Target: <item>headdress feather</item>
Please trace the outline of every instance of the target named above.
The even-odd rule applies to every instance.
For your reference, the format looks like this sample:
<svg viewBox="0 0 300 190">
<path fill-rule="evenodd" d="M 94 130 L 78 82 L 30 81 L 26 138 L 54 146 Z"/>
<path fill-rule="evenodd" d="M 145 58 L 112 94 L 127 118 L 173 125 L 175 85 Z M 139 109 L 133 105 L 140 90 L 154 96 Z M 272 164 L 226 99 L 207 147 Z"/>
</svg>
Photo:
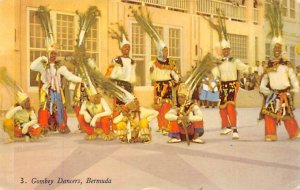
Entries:
<svg viewBox="0 0 300 190">
<path fill-rule="evenodd" d="M 271 0 L 271 3 L 267 5 L 266 10 L 266 18 L 269 22 L 270 27 L 270 31 L 268 35 L 268 36 L 272 38 L 272 42 L 274 46 L 275 43 L 279 43 L 282 44 L 283 27 L 282 16 L 282 6 L 279 1 L 275 0 Z"/>
<path fill-rule="evenodd" d="M 101 13 L 99 9 L 95 6 L 90 6 L 86 12 L 82 14 L 80 14 L 77 10 L 76 12 L 79 17 L 79 31 L 78 42 L 78 46 L 80 46 L 83 44 L 84 38 L 86 34 L 94 23 L 96 22 L 97 18 L 97 16 L 101 16 Z"/>
<path fill-rule="evenodd" d="M 36 14 L 38 17 L 41 23 L 41 25 L 46 37 L 46 44 L 47 48 L 50 48 L 55 42 L 53 30 L 52 23 L 50 17 L 50 10 L 45 6 L 40 6 L 37 11 Z"/>
<path fill-rule="evenodd" d="M 128 40 L 128 35 L 125 30 L 124 26 L 119 24 L 120 23 L 115 23 L 116 26 L 117 24 L 118 31 L 113 28 L 114 27 L 109 27 L 109 31 L 108 31 L 112 39 L 114 39 L 118 40 L 119 44 L 119 48 L 121 49 L 124 44 L 130 44 Z M 112 25 L 114 25 L 113 23 Z"/>
<path fill-rule="evenodd" d="M 225 17 L 224 11 L 218 8 L 217 7 L 216 13 L 217 11 L 217 24 L 214 23 L 211 19 L 207 19 L 207 18 L 203 16 L 204 19 L 208 21 L 211 27 L 217 31 L 219 39 L 220 42 L 222 47 L 225 48 L 229 47 L 230 49 L 230 44 L 229 42 L 227 30 L 226 26 Z"/>
<path fill-rule="evenodd" d="M 162 39 L 160 37 L 158 32 L 153 24 L 149 10 L 147 8 L 143 9 L 142 7 L 139 7 L 137 10 L 131 7 L 130 8 L 132 13 L 137 22 L 138 22 L 147 34 L 153 39 L 156 46 L 158 59 L 162 60 L 162 49 L 167 46 L 166 45 Z"/>
</svg>

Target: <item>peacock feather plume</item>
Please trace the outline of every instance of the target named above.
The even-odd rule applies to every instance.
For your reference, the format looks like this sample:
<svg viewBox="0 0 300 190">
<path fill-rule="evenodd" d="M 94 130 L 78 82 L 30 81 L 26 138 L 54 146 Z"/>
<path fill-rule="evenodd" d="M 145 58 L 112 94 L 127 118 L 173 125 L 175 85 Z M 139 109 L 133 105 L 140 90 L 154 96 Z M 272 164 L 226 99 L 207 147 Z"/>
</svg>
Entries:
<svg viewBox="0 0 300 190">
<path fill-rule="evenodd" d="M 266 18 L 269 22 L 270 30 L 271 30 L 268 35 L 268 36 L 272 38 L 277 37 L 282 37 L 283 31 L 282 12 L 282 6 L 279 0 L 271 0 L 271 3 L 266 5 L 266 14 L 265 16 Z"/>
<path fill-rule="evenodd" d="M 218 59 L 214 57 L 211 53 L 207 53 L 204 57 L 203 59 L 198 61 L 195 68 L 192 68 L 192 71 L 189 71 L 188 77 L 186 78 L 184 82 L 186 85 L 189 91 L 189 99 L 193 98 L 192 97 L 192 95 L 197 85 L 206 75 L 209 72 L 215 67 L 217 66 Z"/>
<path fill-rule="evenodd" d="M 45 6 L 40 6 L 36 12 L 36 14 L 38 17 L 41 23 L 41 25 L 46 37 L 46 46 L 49 47 L 55 43 L 54 35 L 53 30 L 53 29 L 50 17 L 50 10 Z"/>
<path fill-rule="evenodd" d="M 128 39 L 128 35 L 126 31 L 125 30 L 124 26 L 119 24 L 120 23 L 114 23 L 110 24 L 112 25 L 109 29 L 108 33 L 109 33 L 111 38 L 114 39 L 118 40 L 119 44 L 119 48 L 121 49 L 121 45 L 120 45 L 124 39 L 123 40 L 124 36 L 127 40 Z M 117 30 L 114 30 L 116 29 L 112 27 L 116 25 L 117 26 Z"/>
<path fill-rule="evenodd" d="M 153 24 L 149 10 L 147 8 L 139 7 L 137 8 L 139 9 L 133 9 L 135 8 L 131 7 L 130 6 L 131 12 L 138 23 L 139 24 L 140 24 L 143 29 L 154 41 L 156 45 L 158 50 L 160 49 L 158 48 L 164 48 L 161 46 L 166 46 L 160 37 L 158 32 Z"/>
<path fill-rule="evenodd" d="M 98 15 L 99 16 L 101 16 L 101 13 L 99 9 L 95 6 L 90 6 L 86 12 L 84 13 L 79 13 L 77 10 L 76 13 L 79 17 L 79 31 L 78 42 L 78 46 L 80 46 L 83 44 L 84 38 L 86 34 L 90 29 L 93 24 L 96 23 Z"/>
<path fill-rule="evenodd" d="M 14 93 L 15 95 L 18 91 L 23 92 L 23 90 L 16 82 L 8 73 L 6 67 L 0 67 L 0 83 L 6 87 L 9 91 Z"/>
<path fill-rule="evenodd" d="M 218 8 L 216 9 L 217 15 L 217 24 L 216 24 L 210 19 L 209 19 L 204 16 L 203 17 L 204 19 L 208 21 L 210 26 L 217 31 L 219 39 L 219 41 L 225 40 L 228 41 L 228 36 L 226 26 L 225 18 L 226 18 L 223 10 L 222 10 Z"/>
</svg>

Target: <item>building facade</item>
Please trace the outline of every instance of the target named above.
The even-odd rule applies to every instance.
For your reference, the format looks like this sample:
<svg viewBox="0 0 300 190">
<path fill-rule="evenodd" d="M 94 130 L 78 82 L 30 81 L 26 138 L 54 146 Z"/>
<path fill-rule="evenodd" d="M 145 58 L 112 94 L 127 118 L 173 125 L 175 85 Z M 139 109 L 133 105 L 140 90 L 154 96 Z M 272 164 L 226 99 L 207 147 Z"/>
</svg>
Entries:
<svg viewBox="0 0 300 190">
<path fill-rule="evenodd" d="M 192 68 L 193 64 L 208 52 L 213 52 L 218 39 L 217 33 L 210 28 L 208 22 L 202 17 L 214 18 L 217 8 L 223 9 L 225 14 L 227 27 L 232 48 L 232 54 L 252 66 L 256 60 L 263 61 L 270 50 L 266 36 L 268 30 L 264 18 L 264 11 L 265 3 L 256 3 L 252 0 L 246 0 L 244 4 L 236 2 L 228 2 L 217 0 L 87 0 L 83 1 L 77 0 L 24 0 L 0 0 L 0 19 L 3 26 L 0 32 L 1 40 L 0 55 L 1 59 L 0 66 L 5 66 L 10 74 L 30 96 L 34 105 L 38 108 L 38 88 L 35 79 L 36 73 L 30 71 L 29 66 L 32 60 L 41 55 L 46 55 L 44 36 L 35 12 L 40 5 L 47 6 L 51 11 L 51 18 L 57 42 L 61 45 L 60 56 L 72 55 L 78 30 L 78 16 L 74 11 L 85 12 L 90 5 L 97 6 L 102 13 L 97 22 L 90 32 L 86 41 L 86 46 L 88 54 L 95 59 L 102 73 L 105 73 L 107 67 L 113 57 L 119 55 L 118 43 L 110 38 L 108 32 L 111 23 L 118 22 L 125 26 L 132 44 L 131 55 L 137 64 L 137 85 L 134 91 L 144 107 L 150 106 L 153 95 L 153 90 L 149 76 L 149 65 L 156 52 L 152 41 L 135 21 L 130 12 L 129 7 L 147 6 L 152 15 L 153 21 L 161 36 L 168 46 L 170 58 L 175 61 L 179 70 L 182 75 Z M 286 0 L 285 34 L 287 34 L 287 53 L 294 62 L 298 63 L 298 58 L 295 52 L 295 46 L 300 40 L 299 32 L 300 23 L 299 4 L 294 0 Z M 9 93 L 1 93 L 0 98 L 0 110 L 7 110 L 14 101 L 14 95 Z M 0 85 L 1 90 L 6 89 Z"/>
</svg>

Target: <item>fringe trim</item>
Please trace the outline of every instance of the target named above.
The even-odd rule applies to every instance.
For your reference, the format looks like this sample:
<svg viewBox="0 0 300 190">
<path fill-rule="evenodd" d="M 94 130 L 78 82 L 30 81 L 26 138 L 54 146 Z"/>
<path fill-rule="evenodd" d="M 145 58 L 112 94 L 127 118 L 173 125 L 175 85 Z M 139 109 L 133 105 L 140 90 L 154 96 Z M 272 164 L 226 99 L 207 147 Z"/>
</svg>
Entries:
<svg viewBox="0 0 300 190">
<path fill-rule="evenodd" d="M 108 133 L 110 134 L 106 134 L 102 131 L 104 130 L 100 128 L 96 128 L 94 131 L 95 134 L 98 135 L 99 138 L 104 140 L 106 141 L 110 141 L 115 139 L 115 134 L 112 132 Z"/>
<path fill-rule="evenodd" d="M 283 120 L 289 119 L 293 119 L 294 117 L 289 115 L 278 117 L 278 115 L 267 110 L 268 109 L 263 108 L 261 112 L 262 112 L 262 114 L 270 116 L 273 118 Z"/>
</svg>

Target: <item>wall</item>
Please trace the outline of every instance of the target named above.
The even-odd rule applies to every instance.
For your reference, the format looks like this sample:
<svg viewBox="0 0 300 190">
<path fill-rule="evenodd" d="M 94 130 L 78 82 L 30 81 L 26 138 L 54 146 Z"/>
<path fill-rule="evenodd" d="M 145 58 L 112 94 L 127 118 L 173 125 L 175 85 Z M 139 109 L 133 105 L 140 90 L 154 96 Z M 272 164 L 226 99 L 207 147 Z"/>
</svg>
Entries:
<svg viewBox="0 0 300 190">
<path fill-rule="evenodd" d="M 20 66 L 21 63 L 19 58 L 20 56 L 20 51 L 19 44 L 17 41 L 19 38 L 18 28 L 19 10 L 19 0 L 2 0 L 0 3 L 0 21 L 1 25 L 0 36 L 1 41 L 0 52 L 0 67 L 5 66 L 10 76 L 13 76 L 17 83 L 20 83 L 21 80 L 20 73 L 21 75 Z M 6 88 L 0 84 L 0 111 L 5 110 L 9 107 L 14 103 L 14 93 L 8 93 Z"/>
<path fill-rule="evenodd" d="M 38 97 L 37 88 L 29 89 L 29 76 L 28 33 L 28 26 L 27 7 L 31 7 L 36 8 L 41 5 L 45 5 L 53 10 L 74 13 L 76 9 L 83 13 L 90 5 L 96 5 L 101 11 L 101 17 L 100 19 L 101 29 L 99 33 L 101 42 L 99 49 L 100 53 L 100 69 L 102 73 L 105 73 L 107 66 L 112 58 L 120 54 L 117 42 L 108 36 L 108 27 L 110 23 L 117 21 L 124 25 L 127 30 L 129 29 L 129 23 L 134 21 L 133 17 L 130 17 L 129 6 L 133 6 L 132 4 L 124 3 L 119 0 L 63 0 L 2 0 L 0 3 L 0 20 L 5 29 L 0 30 L 0 36 L 2 40 L 0 48 L 0 66 L 6 66 L 10 75 L 17 81 L 30 96 L 36 109 L 38 106 Z M 182 28 L 182 73 L 184 74 L 190 69 L 192 64 L 208 52 L 213 50 L 214 46 L 218 40 L 217 33 L 210 28 L 207 21 L 200 16 L 193 13 L 195 3 L 190 2 L 191 12 L 185 13 L 150 7 L 148 8 L 153 15 L 153 23 L 160 25 L 169 25 Z M 260 10 L 259 25 L 253 25 L 253 20 L 244 23 L 228 20 L 227 23 L 228 32 L 236 34 L 246 35 L 250 36 L 254 34 L 258 37 L 259 57 L 260 61 L 264 59 L 264 46 L 265 42 L 263 17 L 264 12 Z M 143 106 L 148 107 L 151 105 L 153 97 L 153 88 L 149 86 L 147 87 L 136 87 L 135 92 L 140 101 Z M 260 106 L 260 101 L 255 101 L 261 97 L 259 95 L 240 92 L 238 100 L 238 105 L 243 107 L 256 106 Z M 8 94 L 3 92 L 0 96 L 0 110 L 6 110 L 13 104 L 15 96 L 3 97 Z M 254 47 L 253 37 L 250 37 L 248 63 L 254 64 L 254 56 L 255 52 Z M 253 17 L 252 13 L 247 12 L 248 17 Z M 290 41 L 296 41 L 293 37 Z M 196 55 L 196 45 L 198 52 Z M 1 85 L 0 90 L 4 90 Z"/>
</svg>

